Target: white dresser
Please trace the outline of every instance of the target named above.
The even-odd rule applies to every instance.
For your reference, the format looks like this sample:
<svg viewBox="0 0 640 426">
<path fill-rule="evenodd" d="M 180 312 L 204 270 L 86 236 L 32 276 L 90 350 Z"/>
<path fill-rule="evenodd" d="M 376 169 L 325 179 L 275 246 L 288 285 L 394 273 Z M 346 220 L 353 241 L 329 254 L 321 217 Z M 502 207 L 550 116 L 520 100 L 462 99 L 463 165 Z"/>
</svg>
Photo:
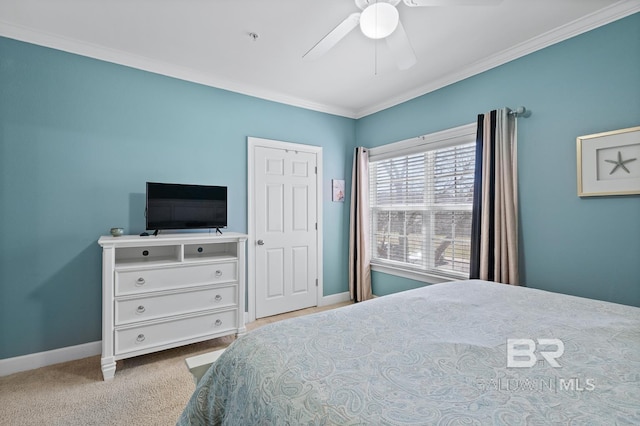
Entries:
<svg viewBox="0 0 640 426">
<path fill-rule="evenodd" d="M 201 233 L 183 233 L 152 236 L 102 236 L 98 242 L 103 247 L 103 275 L 102 370 L 105 381 L 114 378 L 116 367 L 116 361 L 122 359 L 231 334 L 243 334 L 246 330 L 244 323 L 245 277 L 245 249 L 247 236 L 243 234 L 227 233 L 220 235 Z"/>
</svg>

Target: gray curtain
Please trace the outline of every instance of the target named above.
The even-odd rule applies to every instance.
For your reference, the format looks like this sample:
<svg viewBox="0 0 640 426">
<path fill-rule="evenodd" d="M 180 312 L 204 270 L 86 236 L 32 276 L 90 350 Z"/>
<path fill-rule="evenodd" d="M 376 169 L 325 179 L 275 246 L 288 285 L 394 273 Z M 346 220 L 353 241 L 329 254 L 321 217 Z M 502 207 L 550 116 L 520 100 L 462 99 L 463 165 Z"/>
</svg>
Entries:
<svg viewBox="0 0 640 426">
<path fill-rule="evenodd" d="M 518 205 L 517 162 L 517 140 L 516 117 L 510 114 L 508 109 L 505 108 L 478 115 L 476 155 L 476 167 L 473 205 L 470 278 L 486 280 L 515 285 L 519 285 L 518 256 Z"/>
<path fill-rule="evenodd" d="M 369 192 L 369 164 L 367 148 L 357 147 L 354 152 L 350 212 L 349 272 L 349 283 L 351 299 L 357 302 L 364 301 L 372 298 L 370 261 L 371 259 L 370 244 Z"/>
</svg>

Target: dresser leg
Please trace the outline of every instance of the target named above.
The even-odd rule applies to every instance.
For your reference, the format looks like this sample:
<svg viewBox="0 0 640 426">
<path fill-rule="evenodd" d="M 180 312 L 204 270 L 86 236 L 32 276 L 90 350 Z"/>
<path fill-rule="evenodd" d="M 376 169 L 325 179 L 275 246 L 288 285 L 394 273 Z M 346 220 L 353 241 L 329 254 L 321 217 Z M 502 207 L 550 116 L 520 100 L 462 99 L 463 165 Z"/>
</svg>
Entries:
<svg viewBox="0 0 640 426">
<path fill-rule="evenodd" d="M 115 374 L 116 368 L 116 362 L 113 357 L 101 358 L 101 367 L 103 375 L 104 381 L 108 381 L 113 379 Z"/>
</svg>

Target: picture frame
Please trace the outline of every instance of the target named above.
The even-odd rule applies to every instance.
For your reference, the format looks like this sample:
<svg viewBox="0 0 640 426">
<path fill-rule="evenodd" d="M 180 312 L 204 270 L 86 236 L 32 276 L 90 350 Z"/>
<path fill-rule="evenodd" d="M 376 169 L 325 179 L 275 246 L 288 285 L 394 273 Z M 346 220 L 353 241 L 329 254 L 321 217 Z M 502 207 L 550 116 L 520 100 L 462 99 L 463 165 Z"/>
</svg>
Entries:
<svg viewBox="0 0 640 426">
<path fill-rule="evenodd" d="M 579 197 L 626 195 L 640 194 L 640 126 L 578 137 L 576 142 L 577 150 L 577 191 Z"/>
<path fill-rule="evenodd" d="M 345 194 L 345 182 L 344 180 L 336 179 L 332 179 L 332 201 L 335 202 L 344 202 Z"/>
</svg>

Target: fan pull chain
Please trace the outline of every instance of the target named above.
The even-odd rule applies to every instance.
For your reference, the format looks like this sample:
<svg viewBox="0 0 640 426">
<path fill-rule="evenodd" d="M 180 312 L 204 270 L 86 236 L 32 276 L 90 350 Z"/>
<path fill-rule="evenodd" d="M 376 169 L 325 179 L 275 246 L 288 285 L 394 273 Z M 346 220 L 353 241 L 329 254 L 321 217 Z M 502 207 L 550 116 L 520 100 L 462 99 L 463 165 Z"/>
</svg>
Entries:
<svg viewBox="0 0 640 426">
<path fill-rule="evenodd" d="M 379 41 L 377 40 L 375 40 L 374 45 L 374 76 L 377 76 L 378 74 L 378 47 Z"/>
</svg>

